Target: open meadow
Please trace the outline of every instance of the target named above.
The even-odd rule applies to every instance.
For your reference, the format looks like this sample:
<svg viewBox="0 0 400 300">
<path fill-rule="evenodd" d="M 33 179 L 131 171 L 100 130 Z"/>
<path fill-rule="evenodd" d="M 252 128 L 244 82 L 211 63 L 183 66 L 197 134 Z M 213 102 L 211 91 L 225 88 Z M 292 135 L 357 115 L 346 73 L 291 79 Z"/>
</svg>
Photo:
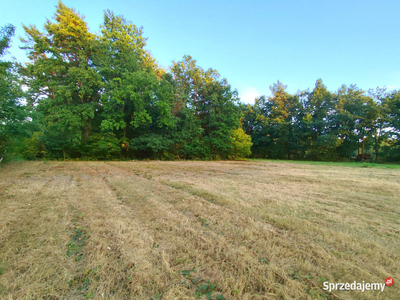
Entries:
<svg viewBox="0 0 400 300">
<path fill-rule="evenodd" d="M 110 162 L 34 162 L 9 163 L 0 168 L 0 299 L 264 299 L 400 299 L 400 168 L 364 167 L 369 165 L 312 164 L 277 161 L 230 161 L 208 162 L 193 161 L 165 162 L 158 161 Z M 383 291 L 325 291 L 322 283 L 357 282 L 382 283 L 389 276 L 394 278 L 394 284 Z"/>
</svg>

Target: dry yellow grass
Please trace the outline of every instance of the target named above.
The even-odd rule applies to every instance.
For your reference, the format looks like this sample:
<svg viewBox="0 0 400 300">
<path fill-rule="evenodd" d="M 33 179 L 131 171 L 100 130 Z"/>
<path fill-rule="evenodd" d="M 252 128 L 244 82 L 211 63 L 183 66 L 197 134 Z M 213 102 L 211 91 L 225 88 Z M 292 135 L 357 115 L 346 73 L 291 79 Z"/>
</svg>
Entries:
<svg viewBox="0 0 400 300">
<path fill-rule="evenodd" d="M 400 259 L 400 169 L 364 168 L 272 162 L 32 162 L 8 164 L 0 169 L 0 299 L 172 299 L 207 299 L 207 292 L 214 299 L 335 299 L 399 299 Z M 388 276 L 394 277 L 394 285 L 381 292 L 334 291 L 330 293 L 323 289 L 323 282 L 382 282 Z"/>
</svg>

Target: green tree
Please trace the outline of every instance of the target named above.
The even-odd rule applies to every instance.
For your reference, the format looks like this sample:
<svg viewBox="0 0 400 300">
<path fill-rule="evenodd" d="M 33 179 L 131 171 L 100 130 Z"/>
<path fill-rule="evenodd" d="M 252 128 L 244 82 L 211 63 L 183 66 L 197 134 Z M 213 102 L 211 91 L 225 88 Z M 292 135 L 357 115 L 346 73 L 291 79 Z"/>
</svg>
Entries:
<svg viewBox="0 0 400 300">
<path fill-rule="evenodd" d="M 174 62 L 171 70 L 175 84 L 175 107 L 174 112 L 179 117 L 179 113 L 184 111 L 186 119 L 190 114 L 195 120 L 189 122 L 201 127 L 194 131 L 201 134 L 202 143 L 198 144 L 198 139 L 194 139 L 197 145 L 190 148 L 202 148 L 200 152 L 202 157 L 211 158 L 228 158 L 233 150 L 232 141 L 230 134 L 232 129 L 237 129 L 240 125 L 241 112 L 239 106 L 239 100 L 237 91 L 233 91 L 226 79 L 221 79 L 217 71 L 212 69 L 205 70 L 197 65 L 196 60 L 189 56 L 184 56 L 183 60 L 179 62 Z M 188 141 L 184 141 L 186 145 L 191 143 Z"/>
<path fill-rule="evenodd" d="M 253 156 L 261 158 L 265 158 L 270 156 L 269 149 L 269 141 L 270 143 L 268 132 L 268 122 L 266 116 L 267 111 L 265 106 L 266 100 L 266 96 L 262 96 L 255 99 L 255 105 L 242 105 L 241 107 L 243 115 L 243 120 L 242 124 L 244 130 L 249 136 L 250 134 L 253 145 L 251 149 Z"/>
<path fill-rule="evenodd" d="M 294 156 L 299 157 L 299 143 L 300 135 L 298 122 L 299 114 L 301 110 L 299 99 L 297 95 L 293 96 L 286 92 L 287 87 L 279 81 L 270 87 L 272 95 L 270 97 L 262 96 L 256 99 L 256 104 L 252 107 L 248 106 L 245 116 L 245 128 L 252 136 L 254 143 L 253 149 L 255 154 L 262 157 L 279 158 L 281 159 L 286 158 L 290 159 Z M 249 122 L 256 126 L 248 126 Z"/>
<path fill-rule="evenodd" d="M 231 130 L 231 134 L 230 136 L 232 140 L 233 150 L 229 157 L 231 159 L 242 159 L 250 156 L 251 154 L 251 148 L 253 144 L 251 141 L 251 136 L 245 133 L 245 132 L 242 127 L 237 128 L 239 129 Z"/>
<path fill-rule="evenodd" d="M 384 157 L 386 161 L 395 162 L 400 162 L 400 91 L 394 91 L 382 99 L 382 105 L 385 113 L 384 116 L 386 117 L 387 125 L 384 131 L 385 131 L 386 139 L 382 141 L 383 147 L 383 151 Z"/>
<path fill-rule="evenodd" d="M 337 154 L 340 159 L 350 159 L 356 150 L 359 144 L 359 137 L 357 133 L 358 113 L 360 110 L 360 105 L 362 102 L 358 100 L 364 93 L 355 86 L 348 87 L 343 84 L 335 96 L 336 114 L 334 115 L 335 121 L 334 120 L 335 126 L 334 131 L 338 137 L 340 143 L 337 148 Z"/>
<path fill-rule="evenodd" d="M 374 90 L 370 89 L 369 93 L 376 103 L 375 110 L 375 120 L 373 120 L 374 125 L 373 128 L 374 150 L 375 158 L 375 162 L 380 162 L 381 145 L 388 137 L 388 132 L 385 128 L 390 128 L 390 119 L 389 115 L 390 109 L 386 103 L 386 99 L 388 98 L 388 94 L 385 88 L 380 88 L 378 87 Z"/>
<path fill-rule="evenodd" d="M 22 102 L 24 94 L 21 88 L 21 82 L 16 63 L 1 59 L 0 62 L 0 161 L 2 160 L 8 148 L 12 147 L 13 143 L 17 143 L 19 138 L 27 134 L 28 134 L 29 122 L 27 118 L 29 116 L 28 112 Z M 0 29 L 0 58 L 3 58 L 11 44 L 11 39 L 15 31 L 15 27 L 12 25 L 6 25 Z"/>
<path fill-rule="evenodd" d="M 105 86 L 101 99 L 101 103 L 103 110 L 101 127 L 104 132 L 111 131 L 126 145 L 129 140 L 129 147 L 133 150 L 154 157 L 159 157 L 163 152 L 168 150 L 171 142 L 167 134 L 174 125 L 176 121 L 172 114 L 172 108 L 174 99 L 173 88 L 169 81 L 159 77 L 161 73 L 150 53 L 144 49 L 146 45 L 142 30 L 126 20 L 121 16 L 117 16 L 106 10 L 102 27 L 101 49 L 96 61 Z"/>
<path fill-rule="evenodd" d="M 63 153 L 64 157 L 79 152 L 82 144 L 88 142 L 92 127 L 92 123 L 101 107 L 99 105 L 100 91 L 103 86 L 100 75 L 96 69 L 93 62 L 98 50 L 98 44 L 97 37 L 88 31 L 87 25 L 79 14 L 72 9 L 67 7 L 60 1 L 57 7 L 53 23 L 49 19 L 44 26 L 44 32 L 40 32 L 35 26 L 24 26 L 27 38 L 22 40 L 31 62 L 27 64 L 24 70 L 29 86 L 30 104 L 37 104 L 37 110 L 45 116 L 42 120 L 45 129 L 43 137 L 46 141 L 46 145 L 56 156 Z"/>
<path fill-rule="evenodd" d="M 336 122 L 335 131 L 339 138 L 340 144 L 338 147 L 338 154 L 342 157 L 348 157 L 355 151 L 359 154 L 365 154 L 366 150 L 372 147 L 374 143 L 374 136 L 377 129 L 380 113 L 380 109 L 377 102 L 367 95 L 365 92 L 354 85 L 347 87 L 343 85 L 338 91 L 336 104 L 337 106 L 335 118 Z"/>
<path fill-rule="evenodd" d="M 303 121 L 304 127 L 306 128 L 304 134 L 307 138 L 306 143 L 307 151 L 306 155 L 313 160 L 335 160 L 337 155 L 335 150 L 339 144 L 337 136 L 332 130 L 332 124 L 335 106 L 334 107 L 333 95 L 323 83 L 321 79 L 318 79 L 312 92 L 304 92 L 303 97 L 304 114 Z"/>
</svg>

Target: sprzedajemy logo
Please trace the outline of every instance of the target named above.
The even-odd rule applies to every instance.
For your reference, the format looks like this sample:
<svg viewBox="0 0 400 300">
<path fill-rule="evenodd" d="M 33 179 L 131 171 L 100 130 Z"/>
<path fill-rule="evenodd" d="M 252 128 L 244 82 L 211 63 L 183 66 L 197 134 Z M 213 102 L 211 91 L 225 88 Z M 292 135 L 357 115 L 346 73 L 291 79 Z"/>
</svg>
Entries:
<svg viewBox="0 0 400 300">
<path fill-rule="evenodd" d="M 344 291 L 357 290 L 362 292 L 367 291 L 379 291 L 383 292 L 385 288 L 385 286 L 389 286 L 393 285 L 394 282 L 392 277 L 387 277 L 384 282 L 385 283 L 366 283 L 365 281 L 359 282 L 354 281 L 353 283 L 331 283 L 327 282 L 327 281 L 323 283 L 323 290 L 327 290 L 330 292 L 334 290 L 340 290 Z"/>
</svg>

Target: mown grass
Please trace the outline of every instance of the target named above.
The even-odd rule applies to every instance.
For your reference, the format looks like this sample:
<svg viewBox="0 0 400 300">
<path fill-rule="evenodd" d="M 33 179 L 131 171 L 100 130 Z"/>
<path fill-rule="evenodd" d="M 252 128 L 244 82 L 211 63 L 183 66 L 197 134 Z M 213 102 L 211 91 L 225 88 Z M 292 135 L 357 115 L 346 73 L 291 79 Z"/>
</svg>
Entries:
<svg viewBox="0 0 400 300">
<path fill-rule="evenodd" d="M 343 167 L 369 168 L 383 168 L 396 169 L 400 169 L 400 164 L 395 164 L 385 163 L 385 164 L 370 162 L 334 162 L 316 161 L 294 160 L 287 160 L 267 159 L 248 159 L 248 161 L 256 161 L 263 162 L 261 161 L 270 162 L 281 162 L 285 163 L 286 162 L 303 164 L 314 165 L 338 166 Z"/>
<path fill-rule="evenodd" d="M 316 164 L 255 160 L 238 162 L 39 162 L 12 163 L 4 166 L 0 171 L 0 298 L 11 299 L 293 299 L 397 299 L 400 291 L 397 281 L 400 274 L 400 199 L 400 171 L 396 168 L 352 168 L 339 164 Z M 323 282 L 381 282 L 389 276 L 394 278 L 394 284 L 383 292 L 323 291 Z"/>
</svg>

